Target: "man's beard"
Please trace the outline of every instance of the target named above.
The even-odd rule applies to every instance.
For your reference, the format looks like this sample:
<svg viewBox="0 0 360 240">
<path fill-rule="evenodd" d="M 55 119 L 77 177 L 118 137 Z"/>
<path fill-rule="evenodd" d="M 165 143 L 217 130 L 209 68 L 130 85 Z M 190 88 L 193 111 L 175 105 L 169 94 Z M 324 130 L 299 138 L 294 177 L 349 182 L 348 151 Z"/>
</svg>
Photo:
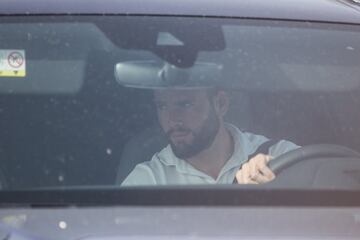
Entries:
<svg viewBox="0 0 360 240">
<path fill-rule="evenodd" d="M 219 119 L 218 119 L 214 109 L 212 107 L 208 116 L 201 127 L 198 131 L 194 131 L 186 128 L 180 127 L 173 129 L 169 130 L 166 134 L 169 140 L 172 150 L 176 157 L 182 159 L 186 159 L 192 157 L 209 148 L 212 144 L 219 130 Z M 174 131 L 179 132 L 190 133 L 194 137 L 190 143 L 183 142 L 176 145 L 171 141 L 171 135 Z"/>
</svg>

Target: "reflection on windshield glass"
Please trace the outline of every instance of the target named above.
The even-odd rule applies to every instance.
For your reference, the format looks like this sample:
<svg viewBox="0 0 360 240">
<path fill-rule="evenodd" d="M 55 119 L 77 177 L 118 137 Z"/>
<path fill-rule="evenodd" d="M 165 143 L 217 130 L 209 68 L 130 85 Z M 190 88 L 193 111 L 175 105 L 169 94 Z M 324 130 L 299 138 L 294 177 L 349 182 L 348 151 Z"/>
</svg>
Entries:
<svg viewBox="0 0 360 240">
<path fill-rule="evenodd" d="M 343 25 L 278 21 L 235 20 L 202 18 L 134 17 L 104 16 L 99 19 L 95 17 L 59 17 L 49 22 L 48 17 L 34 18 L 32 22 L 20 17 L 16 21 L 4 18 L 0 28 L 2 46 L 0 50 L 0 123 L 1 130 L 0 147 L 0 181 L 2 189 L 29 189 L 114 186 L 119 187 L 166 185 L 250 184 L 254 186 L 265 183 L 271 186 L 338 189 L 342 187 L 359 188 L 360 113 L 357 109 L 360 103 L 359 91 L 360 35 L 357 28 Z"/>
</svg>

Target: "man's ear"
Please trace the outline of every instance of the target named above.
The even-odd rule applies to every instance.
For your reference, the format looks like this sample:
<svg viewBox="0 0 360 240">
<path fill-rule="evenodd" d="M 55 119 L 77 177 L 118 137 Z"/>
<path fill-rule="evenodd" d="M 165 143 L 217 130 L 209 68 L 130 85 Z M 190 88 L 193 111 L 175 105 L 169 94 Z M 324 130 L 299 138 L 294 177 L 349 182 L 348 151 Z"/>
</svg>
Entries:
<svg viewBox="0 0 360 240">
<path fill-rule="evenodd" d="M 220 116 L 224 117 L 226 114 L 228 110 L 229 106 L 229 98 L 226 92 L 222 90 L 221 90 L 217 92 L 214 97 L 214 106 L 215 110 Z"/>
</svg>

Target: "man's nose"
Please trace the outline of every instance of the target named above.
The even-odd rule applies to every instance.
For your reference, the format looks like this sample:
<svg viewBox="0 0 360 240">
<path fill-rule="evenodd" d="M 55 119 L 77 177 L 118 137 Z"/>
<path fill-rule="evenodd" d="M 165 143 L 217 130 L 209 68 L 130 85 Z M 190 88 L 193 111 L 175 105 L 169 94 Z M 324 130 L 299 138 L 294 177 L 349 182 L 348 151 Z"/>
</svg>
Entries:
<svg viewBox="0 0 360 240">
<path fill-rule="evenodd" d="M 168 120 L 171 125 L 182 125 L 184 120 L 184 115 L 179 109 L 175 108 L 171 109 L 170 108 L 168 115 L 169 113 L 168 118 Z"/>
</svg>

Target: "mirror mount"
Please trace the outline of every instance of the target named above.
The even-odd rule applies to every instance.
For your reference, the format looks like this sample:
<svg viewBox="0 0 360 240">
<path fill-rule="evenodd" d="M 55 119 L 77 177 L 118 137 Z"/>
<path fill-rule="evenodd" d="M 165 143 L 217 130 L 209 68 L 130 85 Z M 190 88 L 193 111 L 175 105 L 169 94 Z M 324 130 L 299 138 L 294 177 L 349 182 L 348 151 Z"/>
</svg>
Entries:
<svg viewBox="0 0 360 240">
<path fill-rule="evenodd" d="M 157 55 L 159 58 L 164 60 L 172 65 L 173 65 L 180 68 L 189 68 L 193 66 L 196 61 L 198 55 L 198 51 L 194 49 L 192 49 L 185 47 L 180 46 L 178 47 L 168 47 L 154 48 L 153 53 Z"/>
</svg>

